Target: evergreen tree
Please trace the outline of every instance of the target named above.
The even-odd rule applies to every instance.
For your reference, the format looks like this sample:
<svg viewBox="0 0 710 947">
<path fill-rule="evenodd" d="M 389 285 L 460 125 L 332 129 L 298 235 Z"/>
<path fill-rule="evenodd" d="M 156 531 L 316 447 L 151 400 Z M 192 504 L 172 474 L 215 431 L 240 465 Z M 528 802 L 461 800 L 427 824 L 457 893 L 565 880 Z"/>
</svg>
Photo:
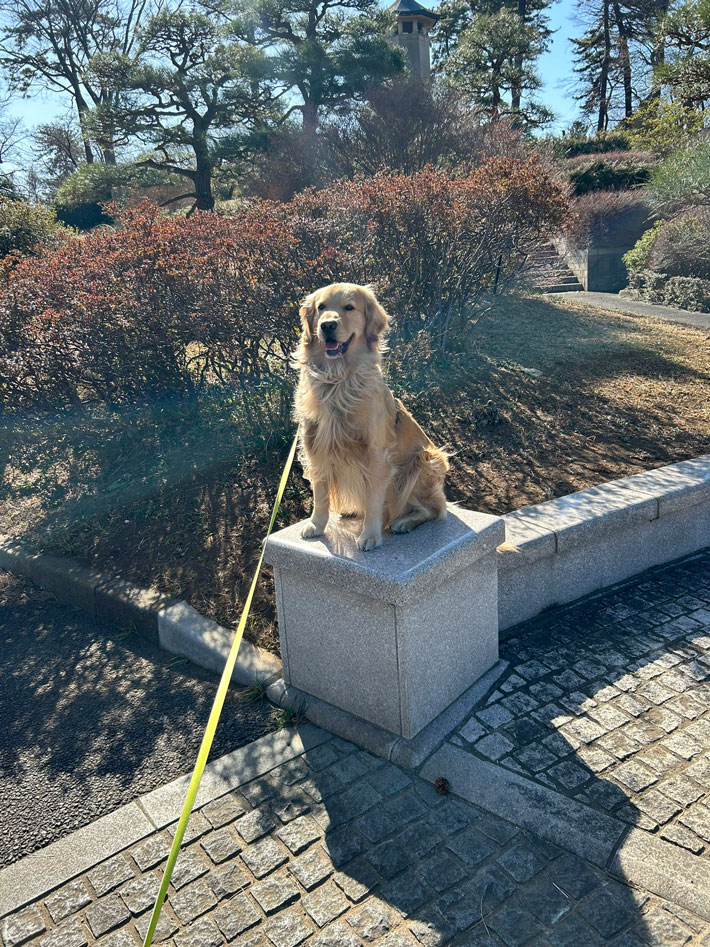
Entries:
<svg viewBox="0 0 710 947">
<path fill-rule="evenodd" d="M 298 102 L 291 106 L 289 112 L 300 111 L 305 133 L 314 133 L 324 112 L 344 109 L 370 89 L 378 87 L 390 77 L 401 73 L 405 67 L 402 51 L 387 41 L 386 35 L 392 19 L 378 10 L 378 0 L 227 0 L 221 12 L 231 16 L 231 29 L 236 37 L 265 51 L 273 65 L 275 74 L 283 85 L 298 96 Z"/>
<path fill-rule="evenodd" d="M 536 60 L 547 47 L 551 33 L 545 11 L 548 0 L 471 0 L 467 4 L 456 0 L 445 0 L 439 8 L 441 18 L 433 38 L 435 70 L 468 95 L 491 118 L 509 116 L 518 124 L 528 128 L 542 125 L 551 119 L 551 113 L 534 99 L 534 93 L 542 86 L 535 67 Z"/>
</svg>

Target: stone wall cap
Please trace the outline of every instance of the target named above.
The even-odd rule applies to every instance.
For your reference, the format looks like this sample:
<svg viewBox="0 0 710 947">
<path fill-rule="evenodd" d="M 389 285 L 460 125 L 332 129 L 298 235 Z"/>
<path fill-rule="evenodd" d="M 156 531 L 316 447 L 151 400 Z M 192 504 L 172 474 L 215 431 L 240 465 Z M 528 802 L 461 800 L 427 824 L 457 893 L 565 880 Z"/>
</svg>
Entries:
<svg viewBox="0 0 710 947">
<path fill-rule="evenodd" d="M 498 561 L 499 569 L 505 570 L 514 569 L 554 554 L 557 549 L 557 540 L 553 530 L 527 519 L 524 510 L 519 510 L 504 515 L 505 533 L 506 544 L 510 544 L 514 549 L 498 549 Z"/>
<path fill-rule="evenodd" d="M 361 528 L 361 520 L 332 516 L 324 536 L 313 539 L 302 539 L 303 522 L 294 524 L 273 534 L 267 542 L 265 560 L 268 564 L 295 572 L 316 574 L 320 580 L 336 586 L 346 583 L 354 591 L 391 604 L 405 604 L 419 599 L 445 578 L 449 578 L 494 550 L 504 540 L 505 528 L 501 517 L 470 511 L 449 504 L 448 515 L 445 520 L 426 523 L 409 534 L 397 535 L 385 532 L 382 547 L 364 553 L 356 548 L 356 538 Z"/>
<path fill-rule="evenodd" d="M 554 532 L 557 544 L 556 548 L 559 553 L 575 548 L 592 540 L 595 534 L 625 527 L 633 523 L 653 520 L 658 517 L 658 499 L 656 494 L 641 484 L 634 482 L 637 478 L 633 476 L 590 488 L 533 506 L 523 508 L 517 511 L 519 517 L 530 525 Z"/>
</svg>

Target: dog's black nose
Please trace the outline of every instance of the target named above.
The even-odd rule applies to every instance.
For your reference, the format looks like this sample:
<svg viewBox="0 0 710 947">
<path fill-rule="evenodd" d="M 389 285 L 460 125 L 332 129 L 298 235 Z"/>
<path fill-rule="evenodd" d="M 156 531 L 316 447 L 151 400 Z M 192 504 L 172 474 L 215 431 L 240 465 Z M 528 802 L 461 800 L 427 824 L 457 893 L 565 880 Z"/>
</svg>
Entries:
<svg viewBox="0 0 710 947">
<path fill-rule="evenodd" d="M 327 338 L 332 337 L 335 333 L 337 329 L 337 321 L 325 321 L 320 323 L 320 326 L 325 337 Z"/>
</svg>

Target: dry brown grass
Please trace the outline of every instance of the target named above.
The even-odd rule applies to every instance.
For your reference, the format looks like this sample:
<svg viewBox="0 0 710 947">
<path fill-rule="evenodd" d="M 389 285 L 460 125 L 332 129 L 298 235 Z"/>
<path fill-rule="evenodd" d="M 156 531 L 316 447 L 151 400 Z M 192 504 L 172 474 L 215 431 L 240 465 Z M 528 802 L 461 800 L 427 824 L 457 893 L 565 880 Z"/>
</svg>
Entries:
<svg viewBox="0 0 710 947">
<path fill-rule="evenodd" d="M 499 514 L 616 478 L 710 451 L 710 338 L 707 332 L 650 318 L 581 307 L 572 301 L 538 299 L 510 299 L 476 326 L 467 342 L 468 354 L 424 362 L 415 351 L 390 353 L 392 385 L 436 442 L 454 451 L 448 491 L 450 498 L 472 508 Z M 211 408 L 156 410 L 150 416 L 74 421 L 72 425 L 25 425 L 5 437 L 0 496 L 0 529 L 145 585 L 152 585 L 191 602 L 197 609 L 229 625 L 238 616 L 288 444 L 282 437 L 270 445 L 245 445 L 231 426 L 231 405 L 222 403 Z M 276 650 L 270 577 L 262 579 L 248 636 Z M 309 490 L 296 470 L 289 485 L 280 521 L 283 525 L 308 511 Z"/>
</svg>

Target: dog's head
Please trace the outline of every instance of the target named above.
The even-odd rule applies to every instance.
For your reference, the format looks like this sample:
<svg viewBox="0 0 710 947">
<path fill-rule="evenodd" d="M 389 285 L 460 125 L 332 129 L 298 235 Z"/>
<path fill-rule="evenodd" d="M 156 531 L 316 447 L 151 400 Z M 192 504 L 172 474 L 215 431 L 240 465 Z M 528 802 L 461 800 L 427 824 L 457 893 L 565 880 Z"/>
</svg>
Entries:
<svg viewBox="0 0 710 947">
<path fill-rule="evenodd" d="M 322 355 L 327 361 L 340 359 L 351 360 L 359 352 L 376 350 L 380 340 L 388 325 L 389 317 L 378 301 L 371 287 L 345 283 L 335 283 L 317 290 L 307 296 L 299 310 L 303 329 L 303 343 L 317 355 Z"/>
</svg>

